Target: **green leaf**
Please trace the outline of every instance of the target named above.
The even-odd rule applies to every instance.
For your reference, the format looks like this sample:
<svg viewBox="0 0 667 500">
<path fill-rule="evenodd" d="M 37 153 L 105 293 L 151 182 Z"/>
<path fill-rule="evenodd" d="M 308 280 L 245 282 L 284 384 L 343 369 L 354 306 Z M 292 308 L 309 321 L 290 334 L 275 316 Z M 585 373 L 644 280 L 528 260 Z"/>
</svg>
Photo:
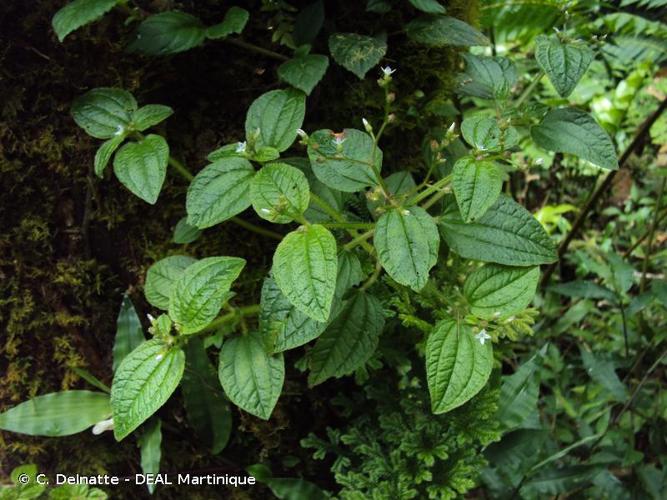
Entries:
<svg viewBox="0 0 667 500">
<path fill-rule="evenodd" d="M 492 347 L 490 343 L 483 344 L 474 337 L 472 330 L 468 325 L 462 324 L 450 318 L 438 323 L 428 337 L 426 345 L 426 365 L 427 379 L 432 405 L 432 409 L 435 414 L 445 413 L 464 404 L 474 396 L 484 387 L 491 373 L 493 361 Z"/>
<path fill-rule="evenodd" d="M 81 390 L 70 390 L 39 396 L 24 402 L 0 414 L 0 429 L 7 431 L 37 436 L 46 436 L 51 437 L 72 435 L 82 431 L 107 418 L 111 415 L 111 408 L 109 404 L 109 395 L 104 393 Z"/>
<path fill-rule="evenodd" d="M 137 142 L 126 143 L 116 154 L 114 160 L 114 172 L 119 181 L 135 195 L 150 204 L 155 204 L 160 193 L 165 178 L 169 155 L 169 146 L 162 136 L 151 134 Z"/>
<path fill-rule="evenodd" d="M 363 79 L 367 72 L 379 63 L 386 53 L 387 48 L 386 37 L 373 37 L 350 33 L 335 33 L 329 37 L 328 43 L 331 54 L 337 63 L 353 73 L 360 79 Z"/>
<path fill-rule="evenodd" d="M 316 54 L 307 54 L 309 55 L 300 56 L 285 62 L 278 69 L 278 75 L 280 79 L 309 95 L 313 89 L 323 77 L 328 67 L 329 63 L 328 57 Z"/>
<path fill-rule="evenodd" d="M 145 105 L 132 113 L 132 124 L 133 128 L 139 131 L 143 131 L 163 121 L 173 114 L 173 109 L 168 106 L 162 105 Z"/>
<path fill-rule="evenodd" d="M 302 9 L 296 17 L 294 21 L 294 28 L 292 34 L 296 47 L 306 44 L 312 44 L 322 27 L 324 22 L 325 14 L 323 0 L 316 0 Z"/>
<path fill-rule="evenodd" d="M 172 239 L 173 242 L 177 244 L 188 244 L 198 240 L 202 233 L 198 228 L 187 223 L 187 217 L 182 217 L 177 223 L 174 229 L 174 233 Z"/>
<path fill-rule="evenodd" d="M 338 269 L 336 281 L 336 289 L 334 294 L 335 300 L 339 302 L 343 300 L 344 296 L 349 289 L 361 283 L 365 276 L 362 270 L 361 263 L 356 254 L 351 251 L 341 250 L 338 255 Z"/>
<path fill-rule="evenodd" d="M 517 130 L 513 127 L 501 129 L 496 118 L 488 116 L 479 115 L 475 115 L 470 117 L 466 117 L 461 124 L 461 131 L 464 138 L 471 146 L 479 150 L 484 151 L 506 150 L 518 144 L 519 140 L 519 136 Z"/>
<path fill-rule="evenodd" d="M 160 260 L 153 264 L 147 271 L 144 293 L 147 300 L 153 306 L 163 310 L 167 310 L 169 306 L 169 300 L 174 284 L 180 277 L 188 266 L 196 262 L 194 258 L 182 255 L 173 255 Z"/>
<path fill-rule="evenodd" d="M 446 11 L 445 7 L 440 4 L 437 0 L 409 0 L 412 5 L 417 9 L 423 12 L 430 14 L 444 14 Z"/>
<path fill-rule="evenodd" d="M 128 51 L 137 52 L 148 55 L 167 55 L 186 51 L 199 45 L 204 41 L 206 34 L 206 29 L 200 20 L 195 16 L 179 11 L 169 11 L 149 16 L 140 24 L 135 38 L 128 46 Z"/>
<path fill-rule="evenodd" d="M 536 47 L 535 56 L 538 64 L 545 72 L 559 94 L 563 97 L 569 96 L 593 60 L 593 51 L 583 43 L 563 43 L 559 36 L 555 35 L 550 36 L 540 35 L 535 40 Z"/>
<path fill-rule="evenodd" d="M 272 163 L 263 167 L 252 180 L 250 190 L 250 197 L 254 209 L 260 217 L 269 221 L 282 224 L 292 222 L 295 218 L 299 220 L 308 207 L 310 200 L 309 184 L 303 172 L 296 168 L 284 163 Z"/>
<path fill-rule="evenodd" d="M 125 357 L 145 341 L 145 338 L 142 326 L 133 304 L 127 292 L 123 297 L 119 314 L 117 320 L 117 327 L 113 350 L 113 364 L 112 368 L 114 372 Z"/>
<path fill-rule="evenodd" d="M 350 298 L 340 312 L 318 339 L 314 346 L 308 353 L 308 364 L 310 371 L 308 382 L 310 386 L 319 384 L 331 377 L 339 377 L 350 374 L 365 364 L 375 351 L 378 345 L 380 335 L 384 326 L 384 316 L 382 306 L 378 299 L 368 293 L 359 291 Z"/>
<path fill-rule="evenodd" d="M 497 418 L 504 432 L 518 428 L 530 428 L 534 426 L 530 423 L 538 413 L 537 405 L 539 394 L 539 373 L 538 369 L 546 352 L 546 346 L 520 366 L 516 372 L 502 377 L 501 392 L 497 414 Z M 536 428 L 540 427 L 538 422 Z"/>
<path fill-rule="evenodd" d="M 102 144 L 97 150 L 94 161 L 94 169 L 95 173 L 98 177 L 102 178 L 105 169 L 113 154 L 125 139 L 125 134 L 113 137 Z"/>
<path fill-rule="evenodd" d="M 250 160 L 262 163 L 270 162 L 279 158 L 280 154 L 278 150 L 272 147 L 268 146 L 263 146 L 259 150 L 249 153 L 248 157 Z"/>
<path fill-rule="evenodd" d="M 500 100 L 505 99 L 510 95 L 512 88 L 517 80 L 517 75 L 515 66 L 510 60 L 500 57 L 491 57 L 477 56 L 470 54 L 463 54 L 463 57 L 466 62 L 466 70 L 458 77 L 459 85 L 459 92 L 466 95 L 488 99 L 496 99 Z"/>
<path fill-rule="evenodd" d="M 114 430 L 114 437 L 119 441 L 126 437 L 151 416 L 166 402 L 177 387 L 182 377 L 185 363 L 185 357 L 183 351 L 179 348 L 171 347 L 158 339 L 152 339 L 142 344 L 125 358 L 116 372 L 112 383 L 111 400 L 111 406 L 113 410 Z"/>
<path fill-rule="evenodd" d="M 266 353 L 262 340 L 259 334 L 253 332 L 239 337 L 235 337 L 224 342 L 220 354 L 220 361 L 218 373 L 221 384 L 228 398 L 241 409 L 264 420 L 269 419 L 281 393 L 284 380 L 284 362 L 282 353 L 271 355 Z"/>
<path fill-rule="evenodd" d="M 267 277 L 264 281 L 261 293 L 261 304 L 259 320 L 259 329 L 262 337 L 266 339 L 273 352 L 281 352 L 298 347 L 307 343 L 318 337 L 326 327 L 327 323 L 314 320 L 296 308 L 279 289 L 273 278 Z"/>
<path fill-rule="evenodd" d="M 220 387 L 216 371 L 209 359 L 201 339 L 194 337 L 186 344 L 186 368 L 181 385 L 186 413 L 190 424 L 199 438 L 207 445 L 213 454 L 218 454 L 224 449 L 230 438 L 232 427 L 232 418 L 229 404 Z"/>
<path fill-rule="evenodd" d="M 281 152 L 289 148 L 297 137 L 297 131 L 302 125 L 305 114 L 305 94 L 295 89 L 271 91 L 262 95 L 253 102 L 248 110 L 245 125 L 245 131 L 248 142 L 252 143 L 251 138 L 255 136 L 259 129 L 259 135 L 255 141 L 255 150 L 267 146 L 272 147 Z"/>
<path fill-rule="evenodd" d="M 174 322 L 180 325 L 180 333 L 187 334 L 197 332 L 210 323 L 217 315 L 228 296 L 232 283 L 237 279 L 245 265 L 246 260 L 236 257 L 211 257 L 202 259 L 187 267 L 173 287 L 169 304 L 169 315 Z"/>
<path fill-rule="evenodd" d="M 576 108 L 560 108 L 549 111 L 540 124 L 531 128 L 531 135 L 537 145 L 550 151 L 572 154 L 603 168 L 613 170 L 618 170 L 618 162 L 614 146 L 608 135 L 590 115 Z"/>
<path fill-rule="evenodd" d="M 227 12 L 222 22 L 207 28 L 205 34 L 208 39 L 219 39 L 224 38 L 232 34 L 240 34 L 244 30 L 249 18 L 249 12 L 242 8 L 233 5 Z"/>
<path fill-rule="evenodd" d="M 55 14 L 52 20 L 52 26 L 60 42 L 64 40 L 67 35 L 85 25 L 97 20 L 112 9 L 118 2 L 118 0 L 74 0 L 63 7 Z"/>
<path fill-rule="evenodd" d="M 595 354 L 580 345 L 579 348 L 582 361 L 587 373 L 591 379 L 608 391 L 614 401 L 619 402 L 627 401 L 628 393 L 626 386 L 621 381 L 616 373 L 616 367 L 612 361 L 605 358 L 603 354 Z"/>
<path fill-rule="evenodd" d="M 397 282 L 410 287 L 416 291 L 421 290 L 427 282 L 430 269 L 434 266 L 437 261 L 439 238 L 437 227 L 432 217 L 422 207 L 414 206 L 408 209 L 398 208 L 390 209 L 378 219 L 374 236 L 374 245 L 378 253 L 379 261 L 387 273 Z"/>
<path fill-rule="evenodd" d="M 452 250 L 465 258 L 514 266 L 532 266 L 554 262 L 558 259 L 555 246 L 538 221 L 523 207 L 510 198 L 501 194 L 495 204 L 478 220 L 467 224 L 462 220 L 458 210 L 450 206 L 441 219 L 441 232 L 445 240 Z"/>
<path fill-rule="evenodd" d="M 158 474 L 160 469 L 162 436 L 161 429 L 161 420 L 156 417 L 148 421 L 141 434 L 138 440 L 138 445 L 140 449 L 141 461 L 141 466 L 143 474 Z M 152 482 L 147 482 L 148 491 L 152 494 L 155 490 L 156 484 Z"/>
<path fill-rule="evenodd" d="M 548 290 L 565 296 L 577 298 L 602 299 L 605 299 L 613 303 L 617 303 L 617 298 L 614 292 L 604 286 L 595 283 L 591 281 L 579 280 L 554 285 L 549 287 Z"/>
<path fill-rule="evenodd" d="M 247 467 L 247 472 L 254 477 L 259 482 L 266 484 L 276 498 L 280 500 L 303 500 L 322 499 L 329 498 L 329 495 L 312 482 L 299 478 L 281 478 L 273 477 L 271 470 L 265 464 L 254 464 Z"/>
<path fill-rule="evenodd" d="M 311 135 L 308 145 L 308 154 L 313 172 L 320 181 L 331 188 L 346 192 L 356 192 L 375 185 L 377 181 L 371 165 L 375 163 L 378 173 L 382 167 L 382 151 L 374 145 L 374 141 L 367 133 L 354 129 L 344 129 L 343 133 L 335 134 L 332 130 L 325 129 L 317 131 Z M 340 147 L 335 141 L 343 141 Z"/>
<path fill-rule="evenodd" d="M 468 24 L 452 17 L 444 16 L 425 16 L 413 20 L 406 25 L 405 29 L 408 37 L 417 42 L 432 47 L 457 46 L 470 46 L 489 45 L 489 40 L 477 30 Z"/>
<path fill-rule="evenodd" d="M 331 233 L 324 227 L 320 225 L 303 226 L 287 235 L 278 245 L 273 258 L 273 276 L 279 288 L 294 306 L 311 318 L 317 321 L 328 321 L 334 295 L 337 270 L 336 241 Z"/>
<path fill-rule="evenodd" d="M 486 212 L 496 201 L 502 190 L 503 175 L 500 169 L 494 162 L 483 160 L 478 161 L 471 157 L 463 157 L 454 164 L 452 185 L 461 216 L 466 223 L 476 220 L 483 216 Z"/>
<path fill-rule="evenodd" d="M 188 223 L 201 229 L 209 227 L 229 219 L 248 208 L 251 204 L 249 193 L 252 179 L 256 171 L 246 159 L 229 157 L 214 162 L 203 169 L 197 174 L 189 186 L 186 198 L 186 208 L 188 216 Z"/>
<path fill-rule="evenodd" d="M 504 318 L 522 311 L 529 305 L 535 294 L 540 275 L 539 267 L 510 267 L 494 264 L 488 264 L 479 268 L 467 277 L 464 286 L 464 294 L 471 307 L 471 312 L 482 319 Z"/>
<path fill-rule="evenodd" d="M 95 88 L 76 98 L 72 103 L 71 114 L 78 126 L 84 129 L 87 134 L 98 139 L 109 139 L 125 135 L 131 121 L 132 114 L 138 107 L 136 100 L 129 92 L 116 88 Z"/>
</svg>

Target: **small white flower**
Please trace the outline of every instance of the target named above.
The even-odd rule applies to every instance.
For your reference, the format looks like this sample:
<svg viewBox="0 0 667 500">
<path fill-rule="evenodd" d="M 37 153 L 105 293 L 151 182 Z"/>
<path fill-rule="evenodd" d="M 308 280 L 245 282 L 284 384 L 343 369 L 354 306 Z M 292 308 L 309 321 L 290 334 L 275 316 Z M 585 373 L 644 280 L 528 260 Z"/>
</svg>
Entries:
<svg viewBox="0 0 667 500">
<path fill-rule="evenodd" d="M 160 361 L 163 359 L 164 355 L 161 353 L 157 355 L 156 354 L 155 359 L 156 361 Z"/>
<path fill-rule="evenodd" d="M 118 125 L 116 131 L 114 132 L 114 136 L 120 136 L 124 134 L 125 130 L 123 126 L 122 125 Z"/>
<path fill-rule="evenodd" d="M 385 77 L 388 77 L 392 75 L 396 70 L 391 68 L 390 66 L 385 66 L 387 67 L 382 67 L 381 69 Z"/>
<path fill-rule="evenodd" d="M 156 320 L 155 319 L 150 313 L 146 315 L 149 321 L 152 323 Z"/>
<path fill-rule="evenodd" d="M 406 209 L 405 208 L 402 212 L 403 215 L 406 216 L 410 216 L 411 214 L 410 210 Z"/>
<path fill-rule="evenodd" d="M 306 139 L 308 136 L 306 132 L 303 129 L 299 128 L 296 131 L 297 135 L 301 137 L 302 139 Z"/>
<path fill-rule="evenodd" d="M 479 341 L 481 345 L 484 345 L 486 340 L 492 339 L 491 338 L 491 336 L 487 333 L 485 329 L 483 329 L 475 335 L 475 339 Z"/>
<path fill-rule="evenodd" d="M 457 123 L 453 122 L 452 123 L 448 129 L 447 132 L 449 134 L 453 134 L 455 130 L 456 124 Z"/>
<path fill-rule="evenodd" d="M 261 208 L 260 210 L 262 213 L 269 214 L 271 213 L 271 210 L 266 208 Z"/>
<path fill-rule="evenodd" d="M 114 424 L 113 418 L 101 421 L 95 424 L 92 430 L 93 435 L 98 435 L 106 431 L 113 430 Z"/>
<path fill-rule="evenodd" d="M 238 142 L 235 151 L 237 153 L 244 153 L 246 150 L 246 142 L 244 141 L 242 142 Z"/>
<path fill-rule="evenodd" d="M 343 134 L 338 134 L 340 135 L 336 135 L 333 141 L 333 142 L 336 146 L 340 146 L 345 142 L 346 138 L 341 135 Z"/>
</svg>

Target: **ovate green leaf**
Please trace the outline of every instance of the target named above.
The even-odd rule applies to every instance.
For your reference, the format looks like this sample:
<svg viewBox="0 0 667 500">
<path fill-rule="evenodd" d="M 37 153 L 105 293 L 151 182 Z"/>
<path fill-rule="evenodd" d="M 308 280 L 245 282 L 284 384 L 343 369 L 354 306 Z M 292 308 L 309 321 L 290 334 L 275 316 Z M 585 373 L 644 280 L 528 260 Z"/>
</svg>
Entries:
<svg viewBox="0 0 667 500">
<path fill-rule="evenodd" d="M 66 436 L 80 432 L 109 417 L 111 413 L 108 394 L 82 390 L 72 390 L 43 395 L 24 402 L 0 414 L 0 430 L 38 436 Z"/>
<path fill-rule="evenodd" d="M 231 285 L 239 276 L 245 264 L 245 260 L 237 257 L 209 257 L 198 261 L 185 269 L 178 281 L 173 286 L 169 304 L 169 315 L 174 322 L 180 325 L 180 332 L 184 334 L 194 333 L 206 326 L 216 317 L 228 296 Z"/>
<path fill-rule="evenodd" d="M 186 368 L 181 385 L 186 413 L 190 424 L 199 438 L 203 441 L 213 454 L 217 454 L 224 449 L 230 437 L 232 425 L 232 418 L 229 405 L 220 387 L 216 371 L 209 359 L 201 339 L 194 337 L 186 344 Z"/>
<path fill-rule="evenodd" d="M 389 210 L 378 219 L 375 231 L 374 242 L 380 262 L 387 273 L 397 282 L 410 287 L 416 291 L 421 290 L 427 282 L 429 271 L 436 263 L 439 244 L 439 237 L 437 227 L 432 217 L 421 207 L 414 206 L 408 209 L 398 208 Z"/>
<path fill-rule="evenodd" d="M 157 200 L 165 178 L 169 155 L 169 147 L 164 138 L 158 135 L 150 134 L 138 142 L 126 143 L 116 154 L 114 160 L 114 172 L 119 181 L 134 194 L 148 203 L 154 204 Z"/>
<path fill-rule="evenodd" d="M 317 321 L 326 321 L 329 317 L 334 294 L 337 271 L 337 259 L 336 242 L 332 234 L 325 227 L 318 225 L 301 226 L 298 230 L 290 233 L 280 242 L 275 252 L 273 260 L 273 276 L 279 288 L 293 305 L 308 316 Z"/>
<path fill-rule="evenodd" d="M 486 264 L 476 270 L 466 278 L 464 289 L 464 294 L 471 307 L 471 312 L 480 318 L 489 319 L 506 317 L 518 313 L 528 306 L 534 297 L 540 274 L 538 267 L 510 267 L 494 264 Z"/>
<path fill-rule="evenodd" d="M 603 168 L 614 170 L 618 169 L 618 162 L 614 146 L 609 136 L 590 115 L 578 109 L 572 108 L 560 108 L 549 111 L 540 124 L 531 128 L 531 136 L 538 146 L 551 151 L 571 154 L 579 157 Z"/>
<path fill-rule="evenodd" d="M 344 129 L 342 133 L 335 134 L 332 130 L 317 130 L 310 138 L 308 146 L 308 154 L 313 172 L 320 181 L 331 188 L 346 192 L 356 192 L 373 185 L 377 182 L 371 165 L 375 165 L 379 173 L 382 167 L 382 151 L 374 145 L 374 141 L 369 134 L 355 129 Z"/>
<path fill-rule="evenodd" d="M 433 47 L 456 46 L 468 46 L 489 45 L 489 40 L 477 30 L 468 24 L 460 20 L 446 16 L 425 16 L 415 19 L 408 23 L 405 29 L 408 37 L 417 42 Z"/>
<path fill-rule="evenodd" d="M 309 54 L 308 55 L 300 56 L 285 62 L 278 69 L 278 75 L 280 79 L 309 95 L 313 89 L 323 77 L 328 67 L 329 61 L 325 55 Z"/>
<path fill-rule="evenodd" d="M 269 419 L 282 390 L 284 379 L 284 362 L 282 353 L 272 355 L 266 354 L 260 335 L 255 332 L 233 338 L 224 342 L 221 350 L 218 375 L 223 388 L 229 399 L 240 408 L 256 416 L 265 420 Z"/>
<path fill-rule="evenodd" d="M 205 38 L 205 28 L 201 21 L 196 17 L 180 11 L 169 11 L 149 16 L 140 24 L 135 39 L 128 45 L 128 50 L 149 55 L 166 55 L 186 51 L 201 44 Z"/>
<path fill-rule="evenodd" d="M 410 3 L 417 9 L 423 12 L 430 14 L 444 14 L 446 10 L 437 0 L 410 0 Z"/>
<path fill-rule="evenodd" d="M 161 105 L 144 105 L 132 114 L 132 124 L 133 128 L 139 131 L 143 131 L 161 122 L 173 114 L 173 110 L 169 106 Z"/>
<path fill-rule="evenodd" d="M 273 278 L 267 277 L 264 282 L 261 293 L 260 332 L 274 352 L 280 352 L 298 347 L 305 344 L 318 337 L 326 327 L 326 323 L 314 320 L 296 308 L 279 289 Z"/>
<path fill-rule="evenodd" d="M 196 175 L 188 189 L 186 200 L 186 208 L 188 215 L 188 223 L 201 229 L 207 228 L 231 218 L 249 207 L 251 203 L 249 193 L 252 179 L 256 171 L 246 159 L 229 157 L 216 161 L 206 167 Z"/>
<path fill-rule="evenodd" d="M 177 223 L 174 229 L 174 233 L 172 239 L 173 242 L 177 244 L 187 244 L 195 241 L 201 236 L 202 232 L 198 228 L 187 223 L 187 217 L 182 217 Z"/>
<path fill-rule="evenodd" d="M 310 199 L 310 192 L 308 182 L 304 173 L 297 168 L 284 163 L 272 163 L 263 167 L 251 181 L 250 196 L 253 206 L 259 216 L 274 223 L 288 223 L 301 216 L 308 207 Z"/>
<path fill-rule="evenodd" d="M 185 269 L 196 261 L 194 258 L 182 255 L 175 255 L 159 260 L 150 267 L 147 272 L 144 290 L 145 296 L 148 302 L 155 307 L 163 310 L 167 310 L 169 306 L 169 300 L 174 283 L 179 279 Z"/>
<path fill-rule="evenodd" d="M 457 161 L 454 167 L 452 185 L 461 216 L 466 223 L 479 219 L 496 201 L 502 189 L 503 176 L 501 170 L 494 162 L 483 160 L 478 161 L 471 157 L 463 157 Z"/>
<path fill-rule="evenodd" d="M 505 129 L 501 129 L 496 118 L 488 116 L 479 115 L 475 115 L 464 119 L 461 125 L 461 131 L 464 138 L 472 147 L 483 151 L 506 150 L 518 144 L 519 136 L 515 128 L 511 126 Z"/>
<path fill-rule="evenodd" d="M 329 49 L 335 61 L 342 66 L 356 75 L 358 78 L 363 79 L 366 73 L 373 67 L 377 65 L 385 54 L 387 49 L 386 39 L 382 37 L 373 37 L 350 33 L 335 33 L 329 37 Z"/>
<path fill-rule="evenodd" d="M 281 152 L 289 148 L 297 137 L 297 131 L 302 125 L 305 114 L 305 93 L 295 89 L 276 90 L 263 94 L 252 103 L 247 113 L 245 125 L 245 130 L 248 141 L 257 134 L 258 129 L 259 134 L 255 142 L 255 150 L 267 146 L 272 147 Z"/>
<path fill-rule="evenodd" d="M 160 469 L 162 436 L 161 429 L 161 420 L 155 416 L 144 427 L 138 441 L 138 445 L 140 449 L 141 465 L 143 474 L 157 474 Z M 156 486 L 155 482 L 147 482 L 148 491 L 152 494 L 155 490 Z"/>
<path fill-rule="evenodd" d="M 536 219 L 523 207 L 507 196 L 501 194 L 495 204 L 478 220 L 470 223 L 464 223 L 458 210 L 450 206 L 441 219 L 441 233 L 452 250 L 465 258 L 514 266 L 531 266 L 553 262 L 558 259 L 555 247 L 548 235 Z"/>
<path fill-rule="evenodd" d="M 512 88 L 517 80 L 517 76 L 516 69 L 513 63 L 508 59 L 500 57 L 491 57 L 477 56 L 470 54 L 463 54 L 463 57 L 466 62 L 466 68 L 464 73 L 459 76 L 459 92 L 463 94 L 486 99 L 506 99 L 510 94 Z"/>
<path fill-rule="evenodd" d="M 152 415 L 166 402 L 179 384 L 184 370 L 185 358 L 183 351 L 179 348 L 170 347 L 159 339 L 152 339 L 142 344 L 123 360 L 115 374 L 112 386 L 111 397 L 111 404 L 113 412 L 115 438 L 119 441 L 127 436 Z"/>
<path fill-rule="evenodd" d="M 145 338 L 142 326 L 133 304 L 129 296 L 125 294 L 122 301 L 120 311 L 117 320 L 117 327 L 113 350 L 113 364 L 112 368 L 114 372 L 125 357 L 145 341 Z"/>
<path fill-rule="evenodd" d="M 471 328 L 452 319 L 446 319 L 437 324 L 429 335 L 426 346 L 426 363 L 427 379 L 431 400 L 433 412 L 437 414 L 447 412 L 462 405 L 478 393 L 485 385 L 490 375 L 493 362 L 492 346 L 488 342 L 483 344 L 475 338 Z"/>
<path fill-rule="evenodd" d="M 105 169 L 113 154 L 124 140 L 125 138 L 125 134 L 113 137 L 104 142 L 97 150 L 94 161 L 94 169 L 95 173 L 98 177 L 102 178 Z"/>
<path fill-rule="evenodd" d="M 138 107 L 136 100 L 129 92 L 116 88 L 95 88 L 76 98 L 72 103 L 71 114 L 76 123 L 85 130 L 88 135 L 100 139 L 108 139 L 125 135 L 131 121 L 132 114 Z"/>
<path fill-rule="evenodd" d="M 224 38 L 231 34 L 240 34 L 245 27 L 249 18 L 249 12 L 242 8 L 236 6 L 232 6 L 225 15 L 225 17 L 221 23 L 211 26 L 206 29 L 206 37 L 210 39 L 217 39 Z"/>
<path fill-rule="evenodd" d="M 563 97 L 567 97 L 574 89 L 593 59 L 593 51 L 583 43 L 563 43 L 559 36 L 555 35 L 549 36 L 541 35 L 536 38 L 535 57 L 539 65 L 543 69 L 558 92 Z"/>
<path fill-rule="evenodd" d="M 375 351 L 384 325 L 384 318 L 382 306 L 379 300 L 365 292 L 356 292 L 346 303 L 344 307 L 319 338 L 312 349 L 308 354 L 308 363 L 310 370 L 309 385 L 316 385 L 331 377 L 338 377 L 349 374 L 366 363 Z"/>
<path fill-rule="evenodd" d="M 63 7 L 55 14 L 52 20 L 52 26 L 57 35 L 60 42 L 64 40 L 67 35 L 81 27 L 94 21 L 100 18 L 117 4 L 119 0 L 74 0 Z"/>
</svg>

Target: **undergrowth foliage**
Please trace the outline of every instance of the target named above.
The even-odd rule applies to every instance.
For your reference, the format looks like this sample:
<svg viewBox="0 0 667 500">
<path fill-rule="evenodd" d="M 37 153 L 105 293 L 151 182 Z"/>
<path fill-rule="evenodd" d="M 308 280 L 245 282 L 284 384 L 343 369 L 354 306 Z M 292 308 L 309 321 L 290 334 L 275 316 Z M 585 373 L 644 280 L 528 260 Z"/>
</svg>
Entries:
<svg viewBox="0 0 667 500">
<path fill-rule="evenodd" d="M 409 0 L 415 16 L 401 31 L 419 47 L 459 47 L 462 60 L 455 93 L 471 110 L 441 124 L 438 136 L 426 136 L 419 166 L 394 164 L 383 155 L 383 138 L 402 133 L 404 108 L 395 82 L 401 78 L 401 61 L 379 67 L 388 52 L 387 34 L 330 33 L 327 54 L 311 53 L 324 19 L 324 3 L 318 0 L 298 13 L 293 30 L 280 42 L 292 52 L 290 58 L 233 37 L 242 33 L 252 13 L 238 7 L 229 8 L 222 20 L 205 21 L 176 9 L 142 18 L 127 50 L 155 57 L 184 52 L 205 43 L 229 42 L 282 60 L 276 72 L 281 87 L 256 96 L 238 130 L 238 140 L 208 153 L 208 164 L 192 172 L 180 161 L 156 127 L 173 115 L 170 106 L 140 102 L 126 89 L 103 87 L 89 90 L 72 102 L 71 117 L 88 135 L 101 141 L 93 162 L 99 182 L 118 182 L 147 204 L 156 204 L 170 169 L 189 183 L 183 205 L 186 216 L 177 224 L 172 240 L 185 246 L 220 224 L 234 224 L 259 234 L 275 245 L 271 268 L 265 270 L 260 299 L 236 295 L 235 282 L 248 271 L 245 259 L 231 255 L 212 255 L 198 259 L 184 252 L 157 260 L 146 273 L 144 295 L 153 312 L 146 333 L 128 296 L 122 301 L 113 353 L 113 384 L 108 387 L 88 373 L 80 373 L 96 390 L 73 390 L 39 396 L 0 414 L 0 429 L 33 435 L 65 436 L 91 428 L 97 434 L 111 429 L 117 441 L 137 436 L 145 472 L 159 472 L 162 420 L 156 413 L 180 386 L 190 425 L 215 454 L 223 450 L 233 431 L 231 405 L 268 421 L 284 390 L 287 372 L 303 371 L 310 388 L 352 375 L 363 388 L 334 401 L 348 421 L 342 430 L 329 429 L 328 440 L 312 434 L 301 443 L 320 459 L 332 454 L 341 498 L 452 498 L 474 488 L 487 460 L 478 451 L 526 420 L 520 411 L 536 388 L 527 382 L 542 358 L 538 353 L 501 384 L 493 375 L 509 345 L 530 335 L 538 311 L 531 308 L 540 277 L 540 266 L 558 261 L 556 244 L 543 225 L 504 188 L 525 150 L 550 152 L 610 171 L 619 169 L 616 150 L 606 130 L 587 112 L 567 100 L 597 56 L 598 45 L 562 31 L 536 36 L 534 57 L 499 56 L 486 49 L 492 42 L 476 28 L 447 14 L 446 7 L 434 0 Z M 352 115 L 343 130 L 308 130 L 309 97 L 334 63 L 362 79 L 375 79 L 380 89 L 382 117 L 375 122 Z M 74 0 L 54 15 L 53 28 L 60 40 L 114 8 L 138 14 L 123 0 Z M 411 362 L 394 363 L 387 337 L 407 337 Z M 547 78 L 557 95 L 541 100 L 535 89 Z M 277 483 L 268 469 L 251 470 L 276 493 Z M 380 14 L 392 8 L 392 2 L 369 2 L 368 10 Z M 287 351 L 300 351 L 300 360 L 286 369 Z M 401 374 L 391 385 L 382 380 L 382 369 Z M 250 211 L 263 220 L 259 225 L 246 219 Z"/>
</svg>

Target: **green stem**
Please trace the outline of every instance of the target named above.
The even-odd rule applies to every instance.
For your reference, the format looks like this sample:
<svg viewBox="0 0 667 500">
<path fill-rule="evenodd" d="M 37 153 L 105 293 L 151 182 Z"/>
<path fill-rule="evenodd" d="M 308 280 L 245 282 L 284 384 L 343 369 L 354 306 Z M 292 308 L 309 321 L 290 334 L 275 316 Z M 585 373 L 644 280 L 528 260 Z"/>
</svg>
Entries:
<svg viewBox="0 0 667 500">
<path fill-rule="evenodd" d="M 373 273 L 363 285 L 360 289 L 361 292 L 365 291 L 375 283 L 379 277 L 382 269 L 382 267 L 379 261 L 380 260 L 376 261 L 376 265 L 375 269 Z"/>
<path fill-rule="evenodd" d="M 408 202 L 408 206 L 416 205 L 417 204 L 424 199 L 428 197 L 433 193 L 439 190 L 444 187 L 451 182 L 451 174 L 434 183 L 423 191 L 419 193 Z M 443 195 L 447 193 L 443 193 Z"/>
<path fill-rule="evenodd" d="M 247 42 L 237 39 L 233 39 L 227 38 L 222 41 L 227 43 L 247 50 L 253 52 L 275 59 L 281 61 L 288 61 L 290 58 L 281 54 Z"/>
<path fill-rule="evenodd" d="M 644 292 L 646 285 L 646 277 L 653 248 L 654 235 L 658 219 L 658 215 L 661 209 L 662 198 L 664 194 L 665 188 L 667 181 L 667 177 L 663 177 L 662 181 L 656 202 L 656 206 L 648 238 L 646 254 L 645 255 L 642 268 L 642 273 L 640 283 L 640 292 Z"/>
<path fill-rule="evenodd" d="M 284 238 L 282 235 L 278 233 L 261 227 L 246 221 L 238 217 L 231 217 L 230 221 L 252 232 L 280 241 Z M 170 156 L 167 163 L 174 168 L 183 178 L 189 181 L 193 181 L 194 176 L 181 161 L 172 156 Z"/>
<path fill-rule="evenodd" d="M 208 333 L 216 330 L 225 324 L 233 322 L 234 320 L 243 318 L 249 316 L 255 316 L 259 314 L 260 310 L 260 304 L 253 304 L 255 305 L 246 306 L 234 309 L 233 311 L 224 315 L 220 316 L 214 320 L 208 325 L 196 334 Z"/>
<path fill-rule="evenodd" d="M 374 229 L 372 229 L 364 233 L 363 233 L 343 246 L 343 250 L 350 250 L 358 245 L 362 245 L 367 244 L 365 241 L 372 237 L 374 233 Z"/>
<path fill-rule="evenodd" d="M 354 222 L 343 221 L 343 222 L 324 223 L 320 223 L 322 226 L 333 229 L 371 229 L 374 227 L 374 223 Z"/>
<path fill-rule="evenodd" d="M 539 82 L 545 74 L 544 71 L 541 70 L 534 78 L 517 100 L 514 104 L 513 108 L 519 108 L 530 96 L 537 86 Z"/>
</svg>

